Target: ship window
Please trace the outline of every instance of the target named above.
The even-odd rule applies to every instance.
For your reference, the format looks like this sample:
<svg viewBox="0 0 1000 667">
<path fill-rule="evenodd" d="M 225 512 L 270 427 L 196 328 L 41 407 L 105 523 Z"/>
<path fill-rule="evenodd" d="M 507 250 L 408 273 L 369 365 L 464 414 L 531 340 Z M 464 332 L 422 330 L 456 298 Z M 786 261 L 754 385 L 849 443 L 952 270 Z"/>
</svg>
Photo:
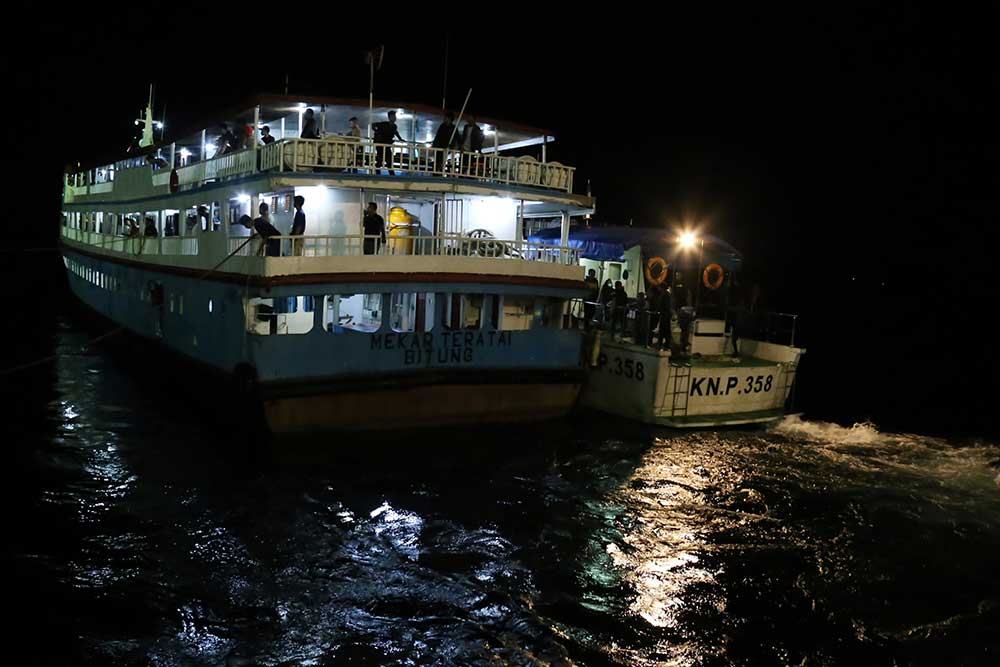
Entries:
<svg viewBox="0 0 1000 667">
<path fill-rule="evenodd" d="M 382 294 L 365 293 L 349 295 L 329 295 L 324 298 L 323 319 L 323 328 L 329 332 L 340 333 L 346 331 L 353 331 L 371 333 L 378 331 L 382 321 Z"/>
<path fill-rule="evenodd" d="M 540 318 L 542 326 L 557 329 L 568 328 L 567 322 L 569 318 L 569 301 L 561 299 L 551 298 L 546 299 L 538 299 L 536 302 L 536 313 Z"/>
<path fill-rule="evenodd" d="M 178 210 L 163 210 L 164 230 L 164 236 L 178 236 L 180 233 L 180 214 Z"/>
<path fill-rule="evenodd" d="M 221 220 L 222 210 L 220 202 L 212 202 L 211 209 L 212 222 L 211 231 L 217 231 L 221 228 L 222 218 Z"/>
<path fill-rule="evenodd" d="M 144 217 L 144 226 L 142 231 L 142 235 L 147 236 L 159 236 L 158 217 L 158 213 L 154 212 L 147 212 Z"/>
<path fill-rule="evenodd" d="M 257 298 L 250 299 L 247 306 L 247 326 L 250 333 L 259 335 L 304 334 L 312 330 L 314 317 L 313 310 L 313 296 L 304 296 L 278 297 L 265 299 Z"/>
<path fill-rule="evenodd" d="M 213 301 L 214 300 L 210 299 L 208 301 L 208 312 L 211 313 L 213 312 Z"/>
<path fill-rule="evenodd" d="M 434 293 L 394 293 L 390 295 L 389 314 L 390 327 L 397 332 L 431 331 L 434 325 Z"/>
<path fill-rule="evenodd" d="M 534 297 L 518 296 L 503 296 L 501 300 L 502 304 L 501 317 L 501 330 L 526 330 L 531 329 L 535 313 L 535 301 Z"/>
</svg>

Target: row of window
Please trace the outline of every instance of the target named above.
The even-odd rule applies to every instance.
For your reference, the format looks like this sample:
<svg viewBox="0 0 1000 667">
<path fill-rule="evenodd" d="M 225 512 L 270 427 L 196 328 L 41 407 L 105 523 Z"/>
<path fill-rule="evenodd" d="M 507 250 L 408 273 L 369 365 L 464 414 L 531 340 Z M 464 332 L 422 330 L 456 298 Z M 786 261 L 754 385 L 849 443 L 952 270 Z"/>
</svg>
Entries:
<svg viewBox="0 0 1000 667">
<path fill-rule="evenodd" d="M 472 330 L 521 331 L 539 327 L 564 328 L 569 314 L 569 301 L 554 298 L 484 294 L 415 292 L 411 293 L 368 293 L 345 295 L 301 296 L 249 299 L 246 309 L 247 329 L 252 335 L 306 334 L 314 328 L 316 306 L 322 308 L 322 329 L 333 334 L 348 331 L 374 333 L 380 330 L 385 319 L 393 332 L 429 332 L 439 327 L 447 331 Z M 63 262 L 71 272 L 98 287 L 112 291 L 120 291 L 122 286 L 118 278 L 64 256 Z M 184 314 L 184 295 L 172 293 L 165 295 L 146 285 L 135 285 L 135 294 L 141 302 L 160 305 L 169 313 Z M 209 314 L 217 311 L 213 299 L 209 299 L 206 304 Z"/>
<path fill-rule="evenodd" d="M 67 269 L 81 278 L 100 288 L 112 291 L 119 291 L 121 287 L 120 282 L 117 277 L 110 275 L 69 258 L 64 257 L 63 260 Z"/>
<path fill-rule="evenodd" d="M 314 314 L 317 307 L 321 308 L 323 330 L 333 333 L 348 331 L 371 333 L 379 331 L 385 320 L 392 331 L 402 333 L 431 331 L 439 327 L 449 331 L 468 330 L 522 331 L 538 327 L 562 328 L 568 315 L 568 302 L 560 299 L 509 295 L 428 293 L 367 294 L 281 297 L 277 298 L 252 298 L 247 305 L 247 324 L 249 332 L 257 335 L 302 334 L 312 331 L 316 318 Z"/>
<path fill-rule="evenodd" d="M 224 220 L 230 224 L 236 223 L 242 214 L 249 212 L 249 196 L 231 198 L 225 207 L 217 201 L 189 207 L 185 209 L 167 209 L 156 211 L 141 211 L 122 213 L 99 211 L 70 211 L 63 214 L 62 225 L 67 228 L 120 236 L 187 236 L 196 232 L 198 227 L 202 231 L 216 231 L 220 229 Z M 290 213 L 293 209 L 294 195 L 291 191 L 260 196 L 262 202 L 270 201 L 270 210 L 273 215 Z"/>
<path fill-rule="evenodd" d="M 64 213 L 62 223 L 67 228 L 119 236 L 189 236 L 198 231 L 218 231 L 221 227 L 222 209 L 218 201 L 197 206 L 193 206 L 184 210 L 172 209 L 157 211 L 118 213 L 100 211 L 96 212 L 82 212 L 72 211 Z"/>
</svg>

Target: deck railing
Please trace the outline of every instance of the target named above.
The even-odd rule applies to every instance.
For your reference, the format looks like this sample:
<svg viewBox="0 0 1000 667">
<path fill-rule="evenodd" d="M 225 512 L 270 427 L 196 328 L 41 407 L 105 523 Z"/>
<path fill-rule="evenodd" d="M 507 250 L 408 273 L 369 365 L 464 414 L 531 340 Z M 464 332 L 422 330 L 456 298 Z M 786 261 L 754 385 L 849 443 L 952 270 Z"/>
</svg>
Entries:
<svg viewBox="0 0 1000 667">
<path fill-rule="evenodd" d="M 376 144 L 368 140 L 358 140 L 342 137 L 329 137 L 324 139 L 284 139 L 261 147 L 256 151 L 249 149 L 224 155 L 177 169 L 179 186 L 199 184 L 207 180 L 250 174 L 256 171 L 299 172 L 341 172 L 371 174 L 409 175 L 464 179 L 552 189 L 572 193 L 575 168 L 555 162 L 540 162 L 530 157 L 517 157 L 433 148 L 417 142 L 386 144 Z M 154 184 L 163 186 L 169 181 L 169 171 L 154 173 Z"/>
<path fill-rule="evenodd" d="M 523 241 L 474 238 L 457 235 L 390 237 L 384 242 L 377 236 L 348 235 L 271 236 L 270 244 L 258 236 L 247 244 L 248 236 L 228 238 L 228 252 L 241 256 L 262 255 L 280 257 L 341 257 L 370 255 L 385 256 L 459 256 L 495 259 L 512 259 L 573 266 L 579 264 L 579 249 Z M 199 238 L 178 236 L 122 236 L 67 227 L 62 227 L 63 238 L 105 250 L 126 255 L 190 256 L 199 254 Z"/>
<path fill-rule="evenodd" d="M 64 227 L 62 231 L 62 237 L 101 249 L 126 255 L 150 255 L 195 256 L 199 254 L 199 239 L 195 237 L 182 237 L 172 236 L 168 237 L 148 236 L 124 236 Z"/>
<path fill-rule="evenodd" d="M 269 255 L 279 257 L 323 257 L 371 255 L 382 256 L 464 256 L 497 259 L 517 259 L 565 265 L 577 265 L 579 261 L 579 249 L 522 241 L 473 238 L 457 235 L 390 237 L 383 242 L 379 236 L 350 235 L 335 235 L 291 236 L 272 236 L 268 241 L 258 238 L 247 244 L 246 237 L 229 238 L 229 251 L 242 255 Z"/>
</svg>

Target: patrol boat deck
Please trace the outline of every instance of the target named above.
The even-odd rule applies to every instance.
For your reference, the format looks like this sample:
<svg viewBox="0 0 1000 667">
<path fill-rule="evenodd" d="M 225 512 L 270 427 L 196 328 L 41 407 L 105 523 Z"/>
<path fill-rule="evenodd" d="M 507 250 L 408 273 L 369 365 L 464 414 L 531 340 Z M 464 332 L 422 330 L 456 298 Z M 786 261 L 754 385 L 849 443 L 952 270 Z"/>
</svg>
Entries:
<svg viewBox="0 0 1000 667">
<path fill-rule="evenodd" d="M 805 350 L 794 345 L 797 315 L 761 312 L 743 296 L 738 282 L 743 257 L 723 240 L 706 236 L 696 239 L 658 230 L 637 228 L 571 228 L 568 243 L 581 254 L 581 265 L 597 274 L 598 282 L 619 281 L 628 300 L 624 306 L 608 303 L 606 292 L 575 302 L 572 312 L 578 325 L 589 329 L 585 346 L 589 371 L 580 401 L 586 407 L 648 423 L 674 427 L 694 427 L 762 423 L 780 419 L 792 398 L 798 365 Z M 671 291 L 670 344 L 658 350 L 660 338 L 659 302 L 636 298 L 666 289 Z M 531 236 L 532 240 L 546 242 L 561 230 L 544 229 Z"/>
</svg>

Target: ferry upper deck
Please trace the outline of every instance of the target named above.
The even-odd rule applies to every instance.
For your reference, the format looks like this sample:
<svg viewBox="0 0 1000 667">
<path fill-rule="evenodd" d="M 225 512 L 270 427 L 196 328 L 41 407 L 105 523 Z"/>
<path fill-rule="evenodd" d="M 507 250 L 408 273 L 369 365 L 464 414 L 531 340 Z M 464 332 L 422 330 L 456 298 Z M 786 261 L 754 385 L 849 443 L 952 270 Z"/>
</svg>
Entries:
<svg viewBox="0 0 1000 667">
<path fill-rule="evenodd" d="M 574 192 L 574 168 L 546 159 L 554 137 L 550 131 L 486 118 L 464 116 L 443 148 L 433 147 L 435 135 L 446 115 L 442 110 L 413 104 L 375 103 L 370 111 L 367 101 L 312 97 L 260 96 L 206 124 L 128 152 L 126 157 L 69 168 L 64 185 L 62 239 L 79 250 L 149 264 L 202 270 L 233 254 L 221 271 L 266 280 L 279 276 L 368 272 L 465 273 L 576 282 L 582 278 L 578 253 L 567 245 L 571 217 L 593 212 L 594 198 Z M 237 223 L 245 215 L 258 218 L 261 203 L 268 204 L 269 220 L 281 234 L 266 244 Z M 363 226 L 364 208 L 373 202 L 387 224 L 388 239 L 375 235 L 367 244 Z M 557 223 L 563 232 L 560 244 L 531 243 L 525 239 L 532 225 Z M 389 143 L 373 141 L 369 127 L 386 119 L 394 111 L 398 135 Z M 291 236 L 295 198 L 302 196 L 307 225 L 303 236 Z M 478 143 L 463 141 L 463 130 L 471 119 L 483 131 Z M 361 131 L 351 132 L 351 117 L 357 118 Z M 222 139 L 223 126 L 235 130 L 229 139 Z M 274 141 L 261 141 L 265 125 Z"/>
</svg>

